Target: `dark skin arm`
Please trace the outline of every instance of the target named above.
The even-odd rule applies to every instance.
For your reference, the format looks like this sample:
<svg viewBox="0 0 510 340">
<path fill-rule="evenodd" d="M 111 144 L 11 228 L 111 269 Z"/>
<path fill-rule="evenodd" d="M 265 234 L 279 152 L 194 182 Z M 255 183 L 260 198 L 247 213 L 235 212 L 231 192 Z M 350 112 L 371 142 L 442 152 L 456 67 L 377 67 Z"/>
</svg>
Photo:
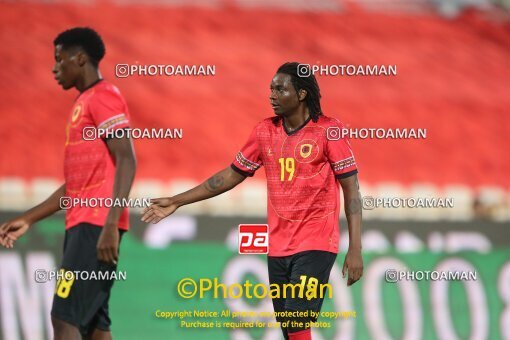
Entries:
<svg viewBox="0 0 510 340">
<path fill-rule="evenodd" d="M 339 180 L 342 187 L 344 198 L 345 212 L 348 224 L 349 238 L 349 247 L 345 259 L 342 271 L 344 278 L 347 270 L 348 273 L 348 279 L 347 286 L 351 285 L 360 279 L 363 273 L 363 262 L 361 254 L 361 231 L 362 211 L 361 196 L 359 192 L 359 186 L 357 174 Z"/>
<path fill-rule="evenodd" d="M 20 216 L 7 222 L 3 223 L 0 227 L 0 244 L 7 248 L 13 248 L 15 241 L 27 231 L 31 225 L 53 214 L 61 209 L 60 204 L 60 198 L 66 196 L 66 188 L 64 183 L 48 198 L 40 204 L 30 209 Z"/>
<path fill-rule="evenodd" d="M 119 199 L 128 198 L 134 178 L 136 169 L 136 161 L 131 140 L 128 138 L 113 138 L 106 141 L 107 146 L 114 160 L 116 167 L 112 199 Z M 108 214 L 97 244 L 97 252 L 99 260 L 107 263 L 116 264 L 118 260 L 119 237 L 118 222 L 124 207 L 111 207 Z"/>
<path fill-rule="evenodd" d="M 246 177 L 236 172 L 230 166 L 217 173 L 201 184 L 190 190 L 172 197 L 152 199 L 152 205 L 144 210 L 142 218 L 142 221 L 149 223 L 156 223 L 175 212 L 179 207 L 213 197 L 230 190 L 245 180 Z"/>
</svg>

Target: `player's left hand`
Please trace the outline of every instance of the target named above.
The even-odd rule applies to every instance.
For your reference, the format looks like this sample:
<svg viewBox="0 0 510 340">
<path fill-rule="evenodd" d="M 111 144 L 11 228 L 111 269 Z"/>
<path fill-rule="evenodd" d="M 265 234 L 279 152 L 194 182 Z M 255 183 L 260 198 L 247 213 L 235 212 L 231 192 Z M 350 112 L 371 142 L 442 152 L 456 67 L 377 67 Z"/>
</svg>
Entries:
<svg viewBox="0 0 510 340">
<path fill-rule="evenodd" d="M 343 267 L 342 272 L 344 279 L 346 275 L 346 270 L 348 273 L 348 277 L 347 286 L 351 286 L 354 283 L 360 279 L 363 274 L 363 262 L 361 254 L 361 249 L 356 250 L 349 248 L 345 258 Z"/>
<path fill-rule="evenodd" d="M 102 230 L 99 238 L 97 246 L 97 250 L 98 260 L 115 265 L 117 264 L 118 258 L 119 236 L 119 230 L 115 227 L 109 227 L 105 226 Z"/>
</svg>

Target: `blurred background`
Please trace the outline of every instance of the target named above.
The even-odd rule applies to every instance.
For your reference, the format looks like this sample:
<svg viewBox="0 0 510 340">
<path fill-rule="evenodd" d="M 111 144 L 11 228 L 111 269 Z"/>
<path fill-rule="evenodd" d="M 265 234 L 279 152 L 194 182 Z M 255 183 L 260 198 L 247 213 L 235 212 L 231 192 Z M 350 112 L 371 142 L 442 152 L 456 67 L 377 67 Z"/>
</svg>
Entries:
<svg viewBox="0 0 510 340">
<path fill-rule="evenodd" d="M 257 121 L 273 115 L 268 99 L 270 81 L 279 65 L 290 60 L 315 65 L 397 65 L 398 76 L 318 76 L 324 112 L 352 128 L 426 128 L 426 139 L 351 139 L 358 166 L 362 196 L 454 198 L 454 208 L 380 208 L 364 211 L 363 242 L 365 269 L 363 280 L 348 289 L 340 275 L 348 239 L 345 218 L 341 218 L 341 252 L 330 279 L 335 295 L 324 303 L 323 311 L 356 311 L 356 318 L 324 319 L 331 327 L 314 330 L 314 339 L 510 339 L 510 159 L 508 153 L 510 130 L 510 21 L 508 0 L 327 0 L 305 1 L 277 0 L 133 0 L 81 1 L 0 1 L 0 222 L 7 220 L 47 198 L 63 181 L 63 158 L 65 127 L 77 91 L 64 92 L 52 78 L 53 40 L 59 32 L 74 26 L 89 26 L 100 32 L 108 49 L 100 68 L 104 77 L 118 86 L 129 104 L 133 128 L 182 128 L 183 139 L 134 140 L 139 165 L 132 197 L 165 197 L 188 189 L 230 164 Z M 115 283 L 110 304 L 113 334 L 116 339 L 281 339 L 280 329 L 185 329 L 178 320 L 157 319 L 154 312 L 191 310 L 272 311 L 271 300 L 183 299 L 175 291 L 181 278 L 217 278 L 222 282 L 267 282 L 266 257 L 237 254 L 237 226 L 241 223 L 266 223 L 266 187 L 263 169 L 234 190 L 216 198 L 180 209 L 177 214 L 153 226 L 141 223 L 139 211 L 131 210 L 131 230 L 123 239 L 119 269 L 127 272 L 127 280 Z M 58 214 L 35 225 L 13 250 L 0 250 L 0 339 L 51 339 L 50 311 L 54 282 L 36 284 L 33 272 L 39 268 L 54 269 L 60 264 L 64 231 L 64 214 Z M 215 65 L 215 76 L 115 76 L 116 64 Z M 387 283 L 384 272 L 389 269 L 422 271 L 439 270 L 477 271 L 476 281 L 406 281 Z"/>
</svg>

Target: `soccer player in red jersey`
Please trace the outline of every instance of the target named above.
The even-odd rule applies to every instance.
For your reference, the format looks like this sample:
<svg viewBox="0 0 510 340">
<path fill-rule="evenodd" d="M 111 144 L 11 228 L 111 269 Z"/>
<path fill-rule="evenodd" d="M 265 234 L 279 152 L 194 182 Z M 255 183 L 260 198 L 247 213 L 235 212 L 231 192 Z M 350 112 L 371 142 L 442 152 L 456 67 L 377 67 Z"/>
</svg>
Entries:
<svg viewBox="0 0 510 340">
<path fill-rule="evenodd" d="M 297 63 L 286 63 L 279 68 L 271 82 L 269 99 L 276 116 L 262 121 L 255 126 L 247 142 L 237 154 L 232 164 L 200 185 L 184 193 L 172 197 L 153 199 L 154 204 L 144 211 L 142 221 L 156 223 L 173 212 L 181 206 L 216 196 L 233 188 L 263 165 L 266 171 L 268 194 L 268 210 L 269 242 L 268 265 L 270 284 L 299 284 L 304 276 L 306 280 L 321 284 L 327 283 L 338 252 L 340 200 L 339 182 L 343 191 L 349 234 L 349 248 L 343 265 L 343 275 L 348 272 L 348 285 L 354 284 L 362 275 L 363 267 L 361 252 L 361 206 L 356 163 L 348 140 L 340 138 L 340 129 L 344 126 L 337 120 L 323 115 L 320 104 L 320 91 L 314 75 L 300 76 Z M 309 300 L 287 294 L 287 298 L 275 298 L 272 303 L 276 312 L 312 311 L 319 312 L 323 301 L 321 297 Z M 299 321 L 308 326 L 283 328 L 284 338 L 294 340 L 311 339 L 310 322 L 316 321 L 315 317 L 285 319 L 277 317 L 277 321 Z"/>
<path fill-rule="evenodd" d="M 135 174 L 136 162 L 131 140 L 127 137 L 102 139 L 84 132 L 112 131 L 129 127 L 129 112 L 125 101 L 117 88 L 102 78 L 98 66 L 105 53 L 104 42 L 93 29 L 77 27 L 60 33 L 54 41 L 55 64 L 52 71 L 58 84 L 65 90 L 75 88 L 80 92 L 71 110 L 66 131 L 64 166 L 65 183 L 46 200 L 18 217 L 1 225 L 0 230 L 0 243 L 7 248 L 13 248 L 15 241 L 27 231 L 32 224 L 67 207 L 65 242 L 61 271 L 82 271 L 110 274 L 116 270 L 121 234 L 128 229 L 128 209 L 119 205 L 90 207 L 77 205 L 63 206 L 68 204 L 66 200 L 98 198 L 123 199 L 128 197 Z M 51 313 L 55 340 L 72 340 L 84 337 L 96 340 L 111 339 L 108 303 L 113 280 L 75 280 L 69 276 L 63 276 L 58 279 Z M 112 278 L 114 275 L 103 275 L 102 278 Z"/>
</svg>

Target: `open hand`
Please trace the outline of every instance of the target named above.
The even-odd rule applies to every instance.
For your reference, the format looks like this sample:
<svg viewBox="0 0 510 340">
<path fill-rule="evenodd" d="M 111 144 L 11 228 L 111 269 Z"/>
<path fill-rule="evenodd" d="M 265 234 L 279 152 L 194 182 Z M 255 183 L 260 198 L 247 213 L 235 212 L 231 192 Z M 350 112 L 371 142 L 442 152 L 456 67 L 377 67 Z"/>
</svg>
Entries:
<svg viewBox="0 0 510 340">
<path fill-rule="evenodd" d="M 10 249 L 14 247 L 15 241 L 21 236 L 29 229 L 30 223 L 23 218 L 17 218 L 0 225 L 0 244 L 6 248 Z"/>
<path fill-rule="evenodd" d="M 159 221 L 175 212 L 179 206 L 170 198 L 156 198 L 151 200 L 152 205 L 146 208 L 143 213 L 141 220 L 147 223 L 158 223 Z"/>
</svg>

